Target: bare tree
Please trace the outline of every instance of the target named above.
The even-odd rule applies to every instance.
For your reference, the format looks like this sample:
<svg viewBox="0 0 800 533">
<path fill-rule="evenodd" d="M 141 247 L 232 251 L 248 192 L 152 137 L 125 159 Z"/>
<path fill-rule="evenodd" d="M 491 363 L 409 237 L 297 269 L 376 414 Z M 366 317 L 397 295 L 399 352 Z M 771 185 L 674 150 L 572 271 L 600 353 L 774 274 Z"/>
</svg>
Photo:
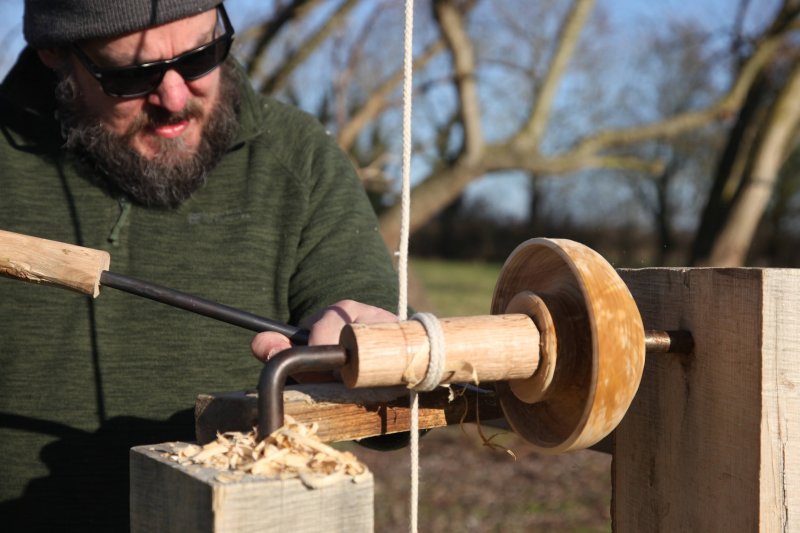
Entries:
<svg viewBox="0 0 800 533">
<path fill-rule="evenodd" d="M 788 72 L 780 73 L 765 71 L 751 87 L 745 104 L 729 137 L 726 148 L 719 160 L 714 183 L 693 248 L 692 263 L 722 266 L 736 266 L 744 264 L 755 232 L 775 189 L 780 170 L 796 142 L 795 137 L 800 117 L 800 102 L 797 97 L 800 86 L 800 65 L 793 57 Z M 782 70 L 773 62 L 770 67 L 776 70 Z M 778 82 L 775 76 L 783 78 Z"/>
<path fill-rule="evenodd" d="M 662 265 L 685 262 L 686 251 L 683 243 L 678 243 L 676 226 L 680 220 L 685 233 L 686 220 L 698 218 L 700 205 L 696 198 L 705 197 L 714 158 L 724 137 L 725 129 L 719 124 L 712 124 L 668 139 L 658 139 L 631 147 L 632 151 L 644 159 L 663 162 L 663 169 L 658 173 L 622 171 L 621 175 L 628 177 L 629 185 L 642 209 L 651 219 L 654 234 L 653 247 L 655 252 L 654 263 Z M 636 64 L 637 71 L 648 79 L 649 97 L 641 96 L 637 100 L 639 107 L 628 112 L 641 115 L 652 114 L 666 117 L 678 115 L 712 102 L 717 92 L 714 64 L 718 60 L 705 44 L 708 37 L 707 31 L 695 22 L 689 21 L 667 22 L 660 31 L 654 32 L 650 41 L 642 43 L 642 59 Z M 643 104 L 648 100 L 652 101 L 650 105 Z"/>
<path fill-rule="evenodd" d="M 714 261 L 741 261 L 742 243 L 749 239 L 770 195 L 775 176 L 791 145 L 799 111 L 789 95 L 795 88 L 793 33 L 798 19 L 798 0 L 785 0 L 765 29 L 736 48 L 739 60 L 727 86 L 711 100 L 639 122 L 613 120 L 570 136 L 562 133 L 564 121 L 554 125 L 559 99 L 587 48 L 589 24 L 601 18 L 593 0 L 575 0 L 569 4 L 512 0 L 431 0 L 418 2 L 418 7 L 430 6 L 429 17 L 419 8 L 421 27 L 415 61 L 417 85 L 415 105 L 438 117 L 424 125 L 428 132 L 416 135 L 425 175 L 418 179 L 412 193 L 412 232 L 462 195 L 467 185 L 492 172 L 517 171 L 536 176 L 555 176 L 593 169 L 632 170 L 658 176 L 667 168 L 660 151 L 635 150 L 652 142 L 666 143 L 711 124 L 729 121 L 745 112 L 745 104 L 765 73 L 781 56 L 791 67 L 773 109 L 758 136 L 744 186 L 723 227 L 718 228 L 719 239 L 712 236 Z M 350 63 L 329 92 L 338 139 L 370 177 L 385 176 L 397 163 L 382 150 L 390 144 L 381 138 L 380 127 L 399 129 L 396 112 L 400 79 L 399 38 L 389 44 L 385 37 L 388 24 L 398 33 L 399 3 L 343 1 L 336 3 L 289 1 L 281 13 L 292 12 L 294 26 L 311 19 L 309 14 L 325 5 L 330 16 L 318 23 L 273 66 L 260 87 L 269 92 L 287 89 L 289 74 L 315 54 L 332 54 L 331 37 L 338 31 L 359 37 L 337 42 L 339 53 L 347 40 L 349 53 L 360 61 Z M 519 40 L 515 54 L 528 54 L 529 63 L 515 65 L 521 70 L 537 70 L 526 78 L 527 105 L 514 102 L 517 118 L 496 125 L 498 104 L 481 97 L 486 93 L 491 69 L 480 52 L 487 43 L 477 38 L 482 20 L 475 13 L 482 9 L 519 11 L 520 17 L 505 17 L 506 26 L 493 31 L 512 31 L 514 20 L 541 20 L 529 15 L 537 6 L 560 18 L 547 47 L 531 47 L 532 40 Z M 381 213 L 381 231 L 390 249 L 398 244 L 399 206 L 391 205 Z M 289 23 L 267 22 L 263 26 L 260 42 L 274 43 L 277 29 Z M 262 55 L 253 53 L 251 71 L 263 63 Z M 740 1 L 739 20 L 744 18 L 748 1 Z M 381 150 L 365 150 L 358 142 L 372 143 Z M 514 66 L 515 58 L 509 54 L 506 66 Z M 362 65 L 367 64 L 372 72 L 365 72 Z M 271 20 L 280 21 L 279 12 Z"/>
</svg>

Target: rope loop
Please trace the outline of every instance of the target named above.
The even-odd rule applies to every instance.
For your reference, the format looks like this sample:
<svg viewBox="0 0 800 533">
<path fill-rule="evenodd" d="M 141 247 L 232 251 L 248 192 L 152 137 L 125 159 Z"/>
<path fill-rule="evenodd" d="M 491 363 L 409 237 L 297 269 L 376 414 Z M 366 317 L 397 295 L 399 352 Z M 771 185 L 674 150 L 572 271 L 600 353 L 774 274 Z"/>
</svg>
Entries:
<svg viewBox="0 0 800 533">
<path fill-rule="evenodd" d="M 424 377 L 415 383 L 411 383 L 407 386 L 417 391 L 432 391 L 440 384 L 444 371 L 446 357 L 444 333 L 440 322 L 436 316 L 431 313 L 426 313 L 420 312 L 413 315 L 411 319 L 420 322 L 425 330 L 428 336 L 430 348 L 428 366 Z"/>
</svg>

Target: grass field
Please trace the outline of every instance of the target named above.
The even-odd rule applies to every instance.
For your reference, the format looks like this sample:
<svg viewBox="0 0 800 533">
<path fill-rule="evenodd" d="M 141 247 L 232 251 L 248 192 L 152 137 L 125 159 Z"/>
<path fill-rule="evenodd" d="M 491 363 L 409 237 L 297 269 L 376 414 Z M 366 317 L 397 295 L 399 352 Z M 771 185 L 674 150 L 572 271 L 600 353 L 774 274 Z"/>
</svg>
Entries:
<svg viewBox="0 0 800 533">
<path fill-rule="evenodd" d="M 424 289 L 426 302 L 429 308 L 420 310 L 430 310 L 440 316 L 461 316 L 489 314 L 493 290 L 502 265 L 472 262 L 449 262 L 440 260 L 418 259 L 411 262 L 411 270 Z"/>
<path fill-rule="evenodd" d="M 588 451 L 552 457 L 537 455 L 529 445 L 511 433 L 501 436 L 498 441 L 517 455 L 516 462 L 508 453 L 483 446 L 474 425 L 468 425 L 462 430 L 456 427 L 431 431 L 420 442 L 421 486 L 419 530 L 423 532 L 610 532 L 610 456 Z M 441 316 L 459 316 L 489 313 L 492 293 L 501 266 L 476 263 L 457 263 L 429 260 L 414 260 L 411 266 L 413 274 L 425 290 L 424 304 L 412 302 L 418 310 L 430 310 Z M 353 450 L 373 471 L 376 481 L 375 508 L 377 533 L 408 531 L 409 458 L 407 449 L 390 452 L 378 452 L 358 447 Z M 499 433 L 497 429 L 487 427 L 483 431 L 488 435 Z"/>
</svg>

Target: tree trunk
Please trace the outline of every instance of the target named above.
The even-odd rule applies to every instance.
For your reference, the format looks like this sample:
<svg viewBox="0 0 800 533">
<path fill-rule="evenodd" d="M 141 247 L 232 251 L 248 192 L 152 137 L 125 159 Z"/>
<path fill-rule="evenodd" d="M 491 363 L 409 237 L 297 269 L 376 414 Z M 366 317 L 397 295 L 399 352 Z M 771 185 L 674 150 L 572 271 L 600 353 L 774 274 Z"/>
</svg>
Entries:
<svg viewBox="0 0 800 533">
<path fill-rule="evenodd" d="M 411 233 L 432 219 L 444 206 L 448 205 L 461 195 L 466 187 L 477 177 L 483 174 L 485 169 L 481 167 L 456 166 L 444 169 L 440 172 L 433 175 L 412 190 L 410 210 L 411 214 L 409 226 Z M 396 251 L 400 241 L 400 225 L 401 211 L 399 201 L 381 215 L 379 221 L 381 233 L 390 251 Z"/>
<path fill-rule="evenodd" d="M 800 99 L 796 98 L 800 91 L 800 64 L 793 69 L 787 84 L 784 85 L 771 112 L 753 158 L 752 171 L 743 185 L 732 206 L 727 220 L 713 244 L 707 263 L 716 266 L 743 266 L 758 225 L 765 211 L 776 184 L 778 174 L 791 148 L 791 143 L 800 121 Z"/>
<path fill-rule="evenodd" d="M 705 264 L 716 239 L 726 223 L 733 203 L 740 192 L 745 175 L 751 165 L 755 145 L 768 108 L 765 102 L 771 98 L 768 79 L 761 73 L 748 91 L 747 96 L 729 136 L 725 148 L 718 161 L 713 184 L 708 197 L 692 247 L 689 264 L 694 265 Z"/>
</svg>

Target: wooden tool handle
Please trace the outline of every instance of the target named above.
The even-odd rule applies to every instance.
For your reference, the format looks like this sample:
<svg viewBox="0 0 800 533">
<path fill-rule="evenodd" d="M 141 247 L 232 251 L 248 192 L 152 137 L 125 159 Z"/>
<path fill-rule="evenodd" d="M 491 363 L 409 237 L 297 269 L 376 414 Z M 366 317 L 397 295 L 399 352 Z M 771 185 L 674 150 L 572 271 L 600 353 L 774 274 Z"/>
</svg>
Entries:
<svg viewBox="0 0 800 533">
<path fill-rule="evenodd" d="M 442 383 L 473 382 L 476 376 L 480 382 L 527 378 L 533 374 L 539 363 L 539 333 L 531 318 L 522 314 L 508 314 L 440 319 L 445 341 L 446 358 Z M 343 329 L 339 343 L 349 352 L 348 364 L 341 371 L 343 381 L 349 387 L 366 387 L 408 384 L 410 375 L 420 379 L 424 377 L 428 366 L 430 346 L 426 331 L 420 322 L 412 320 L 404 322 L 381 324 L 350 324 Z"/>
<path fill-rule="evenodd" d="M 0 275 L 35 283 L 57 286 L 95 297 L 99 296 L 100 274 L 110 266 L 110 255 L 106 252 L 0 230 Z"/>
</svg>

